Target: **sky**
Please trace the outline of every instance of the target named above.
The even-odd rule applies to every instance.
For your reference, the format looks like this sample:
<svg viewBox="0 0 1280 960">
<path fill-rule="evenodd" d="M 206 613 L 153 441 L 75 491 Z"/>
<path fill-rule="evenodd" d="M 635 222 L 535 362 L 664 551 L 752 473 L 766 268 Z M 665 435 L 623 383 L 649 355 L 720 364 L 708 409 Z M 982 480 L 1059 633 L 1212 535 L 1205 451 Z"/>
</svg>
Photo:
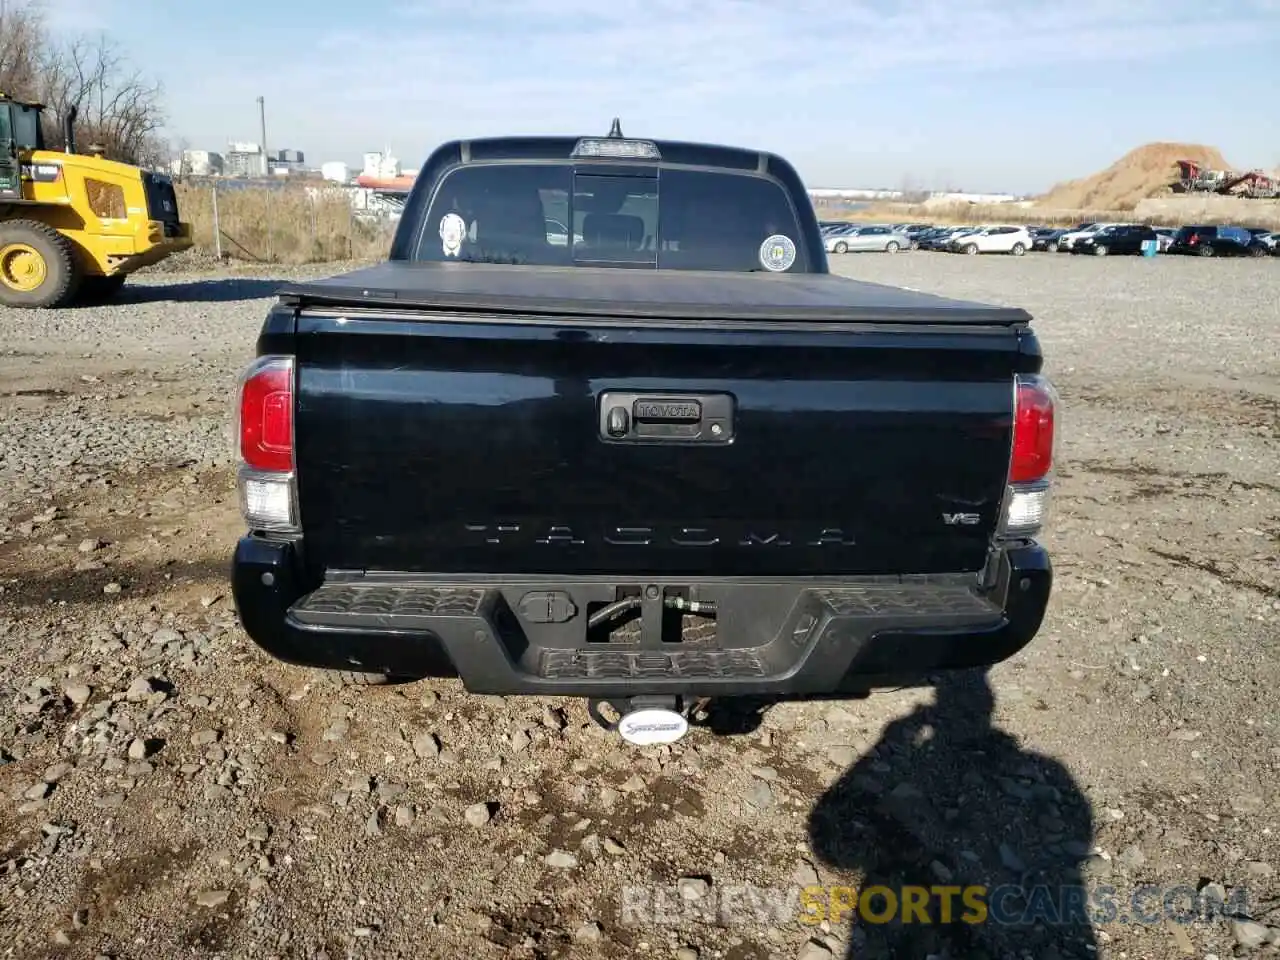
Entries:
<svg viewBox="0 0 1280 960">
<path fill-rule="evenodd" d="M 363 152 L 389 148 L 410 169 L 445 139 L 514 133 L 605 134 L 616 115 L 625 135 L 718 142 L 776 151 L 794 163 L 809 188 L 927 188 L 1029 193 L 1102 169 L 1133 147 L 1156 140 L 1209 144 L 1243 168 L 1280 166 L 1280 0 L 625 0 L 213 0 L 43 0 L 51 26 L 63 35 L 106 33 L 133 62 L 164 84 L 168 135 L 195 148 L 224 151 L 228 140 L 259 140 L 257 96 L 265 97 L 268 147 L 302 149 L 310 166 L 336 159 L 358 166 Z"/>
</svg>

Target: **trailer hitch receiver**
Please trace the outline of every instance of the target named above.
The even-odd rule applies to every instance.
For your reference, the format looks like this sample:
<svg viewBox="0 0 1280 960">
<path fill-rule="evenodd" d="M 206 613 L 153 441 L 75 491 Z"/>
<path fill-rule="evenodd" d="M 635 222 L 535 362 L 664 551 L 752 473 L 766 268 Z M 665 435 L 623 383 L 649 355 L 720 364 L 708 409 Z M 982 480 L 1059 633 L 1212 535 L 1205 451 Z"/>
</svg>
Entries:
<svg viewBox="0 0 1280 960">
<path fill-rule="evenodd" d="M 637 746 L 644 746 L 673 743 L 681 739 L 688 732 L 689 724 L 681 709 L 680 697 L 672 696 L 643 696 L 622 700 L 589 700 L 588 712 L 592 719 L 604 729 L 618 732 L 625 741 Z M 612 722 L 602 712 L 601 707 L 607 705 L 619 718 Z"/>
</svg>

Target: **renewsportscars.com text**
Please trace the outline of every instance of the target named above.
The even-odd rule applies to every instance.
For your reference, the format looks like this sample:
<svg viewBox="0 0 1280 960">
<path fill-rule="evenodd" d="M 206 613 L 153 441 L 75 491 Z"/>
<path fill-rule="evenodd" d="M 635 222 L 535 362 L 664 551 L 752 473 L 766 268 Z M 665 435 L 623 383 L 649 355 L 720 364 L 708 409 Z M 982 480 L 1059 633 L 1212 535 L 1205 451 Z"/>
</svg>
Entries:
<svg viewBox="0 0 1280 960">
<path fill-rule="evenodd" d="M 916 886 L 794 886 L 774 887 L 746 884 L 717 886 L 693 895 L 679 885 L 627 886 L 621 890 L 620 912 L 623 925 L 664 925 L 701 924 L 766 926 L 798 920 L 806 924 L 837 923 L 909 924 L 954 923 L 1016 925 L 1093 925 L 1172 922 L 1180 924 L 1207 923 L 1224 916 L 1249 914 L 1248 890 L 1235 887 L 1225 900 L 1190 885 L 1141 885 L 1125 890 L 1109 885 L 1015 886 L 948 885 Z"/>
</svg>

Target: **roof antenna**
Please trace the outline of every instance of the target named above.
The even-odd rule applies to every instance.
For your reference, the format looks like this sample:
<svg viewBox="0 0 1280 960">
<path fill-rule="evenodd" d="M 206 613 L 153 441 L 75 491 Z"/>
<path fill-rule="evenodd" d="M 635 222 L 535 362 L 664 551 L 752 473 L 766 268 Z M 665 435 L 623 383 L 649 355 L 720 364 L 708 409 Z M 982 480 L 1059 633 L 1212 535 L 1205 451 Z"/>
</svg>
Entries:
<svg viewBox="0 0 1280 960">
<path fill-rule="evenodd" d="M 612 125 L 608 135 L 609 138 L 615 138 L 622 139 L 623 135 L 620 129 L 620 122 L 619 118 L 615 117 L 612 122 Z"/>
</svg>

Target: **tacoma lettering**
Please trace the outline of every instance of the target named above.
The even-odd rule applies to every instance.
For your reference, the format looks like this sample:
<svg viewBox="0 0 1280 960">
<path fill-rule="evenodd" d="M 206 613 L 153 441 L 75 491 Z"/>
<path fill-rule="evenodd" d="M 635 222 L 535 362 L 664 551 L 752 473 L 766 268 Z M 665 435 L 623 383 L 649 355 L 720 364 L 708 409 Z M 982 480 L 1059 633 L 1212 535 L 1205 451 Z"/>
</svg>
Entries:
<svg viewBox="0 0 1280 960">
<path fill-rule="evenodd" d="M 746 530 L 739 526 L 718 531 L 707 526 L 673 526 L 635 525 L 608 527 L 597 533 L 563 524 L 528 526 L 512 523 L 490 524 L 471 523 L 463 525 L 469 541 L 491 545 L 514 546 L 532 543 L 543 545 L 579 545 L 596 542 L 622 547 L 660 547 L 707 548 L 723 545 L 742 547 L 787 547 L 799 545 L 814 547 L 853 547 L 857 539 L 840 528 L 832 527 L 790 531 L 771 530 L 767 532 Z"/>
<path fill-rule="evenodd" d="M 720 538 L 704 528 L 682 527 L 670 538 L 674 544 L 680 546 L 714 546 L 720 542 Z"/>
</svg>

